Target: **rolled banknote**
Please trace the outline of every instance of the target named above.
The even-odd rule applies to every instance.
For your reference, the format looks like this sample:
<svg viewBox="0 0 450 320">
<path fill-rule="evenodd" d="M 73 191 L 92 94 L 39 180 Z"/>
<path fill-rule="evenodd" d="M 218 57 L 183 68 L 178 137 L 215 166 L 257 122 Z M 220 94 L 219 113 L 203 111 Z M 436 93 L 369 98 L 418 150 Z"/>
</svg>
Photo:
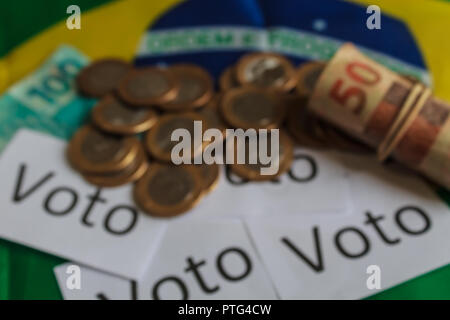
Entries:
<svg viewBox="0 0 450 320">
<path fill-rule="evenodd" d="M 390 156 L 420 172 L 450 190 L 450 105 L 432 96 L 430 89 L 418 82 L 412 81 L 388 69 L 365 56 L 353 44 L 344 44 L 327 64 L 319 76 L 309 100 L 308 106 L 315 114 L 345 131 L 360 140 L 377 149 L 379 159 L 382 161 Z"/>
</svg>

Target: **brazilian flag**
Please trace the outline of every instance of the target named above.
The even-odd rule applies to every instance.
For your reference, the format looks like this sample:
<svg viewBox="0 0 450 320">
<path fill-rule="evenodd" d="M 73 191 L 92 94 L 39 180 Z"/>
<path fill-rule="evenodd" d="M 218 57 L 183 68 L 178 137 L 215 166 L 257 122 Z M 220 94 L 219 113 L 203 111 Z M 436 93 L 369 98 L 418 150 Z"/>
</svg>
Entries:
<svg viewBox="0 0 450 320">
<path fill-rule="evenodd" d="M 157 63 L 192 62 L 202 65 L 216 76 L 243 53 L 257 49 L 258 45 L 249 37 L 245 43 L 235 44 L 229 39 L 216 37 L 213 31 L 224 26 L 241 27 L 255 35 L 269 26 L 278 31 L 272 34 L 276 49 L 297 63 L 313 59 L 327 60 L 342 42 L 351 41 L 364 48 L 365 52 L 397 71 L 416 76 L 429 83 L 437 96 L 450 102 L 450 42 L 443 31 L 450 30 L 450 3 L 442 0 L 353 0 L 349 1 L 331 0 L 312 1 L 284 0 L 230 0 L 222 1 L 200 0 L 161 0 L 157 1 L 141 0 L 114 1 L 108 0 L 79 0 L 75 2 L 67 0 L 24 0 L 20 1 L 0 1 L 0 92 L 4 91 L 13 84 L 35 69 L 61 44 L 72 45 L 93 59 L 104 57 L 119 57 L 133 62 L 138 66 Z M 0 239 L 0 299 L 61 299 L 52 268 L 64 261 L 62 259 Z M 450 266 L 443 267 L 378 294 L 369 299 L 450 299 Z M 367 15 L 364 9 L 369 5 L 377 5 L 382 9 L 381 30 L 368 30 L 365 26 Z M 71 14 L 66 9 L 75 3 L 81 10 L 81 29 L 68 29 L 67 21 Z M 308 43 L 295 43 L 290 46 L 290 34 L 292 30 L 301 32 Z M 185 27 L 197 27 L 203 30 L 195 36 L 177 37 Z M 450 196 L 444 190 L 441 194 L 450 204 Z"/>
</svg>

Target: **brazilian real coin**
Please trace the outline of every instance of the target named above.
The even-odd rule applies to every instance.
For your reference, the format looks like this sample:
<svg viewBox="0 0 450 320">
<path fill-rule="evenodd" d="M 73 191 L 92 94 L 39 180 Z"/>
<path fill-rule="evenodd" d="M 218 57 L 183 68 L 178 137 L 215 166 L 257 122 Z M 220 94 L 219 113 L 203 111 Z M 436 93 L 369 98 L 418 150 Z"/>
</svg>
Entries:
<svg viewBox="0 0 450 320">
<path fill-rule="evenodd" d="M 289 170 L 293 159 L 293 144 L 289 136 L 281 130 L 279 130 L 279 154 L 272 157 L 278 165 L 278 170 L 272 174 L 268 173 L 263 175 L 262 169 L 270 167 L 270 164 L 262 164 L 259 159 L 258 148 L 249 148 L 248 140 L 246 141 L 245 152 L 245 164 L 240 164 L 235 161 L 230 166 L 232 171 L 241 178 L 253 181 L 265 181 L 272 180 Z M 267 135 L 267 146 L 268 154 L 272 156 L 271 144 L 272 134 Z M 257 159 L 257 163 L 250 163 L 251 156 L 250 152 L 255 152 L 254 158 Z M 238 151 L 237 146 L 235 146 L 235 157 Z"/>
<path fill-rule="evenodd" d="M 237 80 L 235 74 L 235 70 L 234 66 L 228 66 L 222 73 L 219 79 L 219 86 L 221 91 L 226 91 L 240 86 L 240 84 Z"/>
<path fill-rule="evenodd" d="M 197 169 L 192 166 L 186 165 L 182 165 L 178 166 L 154 162 L 150 164 L 146 173 L 136 184 L 134 188 L 134 198 L 139 207 L 147 213 L 153 216 L 160 217 L 172 217 L 178 215 L 187 211 L 195 206 L 201 198 L 203 194 L 202 180 Z"/>
<path fill-rule="evenodd" d="M 119 59 L 108 58 L 96 61 L 81 70 L 76 79 L 77 86 L 82 94 L 91 97 L 99 98 L 113 91 L 128 71 L 131 70 L 131 66 L 126 62 Z"/>
<path fill-rule="evenodd" d="M 313 61 L 302 64 L 297 70 L 296 75 L 296 89 L 299 94 L 303 96 L 309 97 L 312 93 L 316 83 L 317 83 L 319 77 L 327 64 L 323 62 Z"/>
<path fill-rule="evenodd" d="M 227 91 L 223 96 L 221 100 L 221 113 L 224 119 L 233 127 L 247 129 L 251 128 L 258 129 L 269 129 L 277 127 L 284 119 L 286 110 L 284 105 L 275 92 L 263 88 L 251 87 L 241 87 Z"/>
<path fill-rule="evenodd" d="M 149 108 L 130 107 L 115 96 L 110 94 L 101 99 L 94 108 L 91 115 L 93 123 L 104 131 L 116 134 L 130 135 L 139 133 L 149 130 L 156 122 L 158 117 L 156 112 Z"/>
<path fill-rule="evenodd" d="M 308 110 L 306 106 L 307 104 L 307 97 L 303 96 L 295 96 L 284 99 L 288 109 L 287 122 L 287 127 L 288 131 L 294 139 L 297 144 L 308 147 L 319 149 L 324 148 L 328 146 L 327 139 L 323 130 L 319 125 L 317 118 L 312 115 Z"/>
<path fill-rule="evenodd" d="M 125 168 L 133 162 L 137 154 L 140 142 L 134 137 L 122 137 L 110 135 L 102 132 L 88 125 L 78 130 L 73 137 L 68 145 L 67 154 L 69 162 L 74 168 L 83 173 L 109 173 L 116 172 Z"/>
<path fill-rule="evenodd" d="M 147 134 L 145 138 L 145 145 L 148 152 L 156 159 L 165 162 L 172 162 L 172 148 L 182 141 L 172 141 L 172 133 L 177 129 L 186 129 L 189 134 L 191 150 L 189 159 L 192 159 L 203 151 L 205 144 L 202 140 L 204 130 L 208 129 L 209 125 L 204 116 L 194 112 L 187 112 L 185 113 L 175 113 L 162 115 L 159 120 Z M 195 125 L 195 121 L 202 126 L 201 139 L 200 143 L 197 146 L 195 139 L 194 140 L 195 134 L 194 129 Z"/>
<path fill-rule="evenodd" d="M 225 137 L 226 129 L 226 125 L 223 120 L 221 116 L 219 108 L 222 95 L 220 94 L 215 94 L 205 107 L 200 109 L 198 113 L 205 117 L 207 121 L 210 128 L 214 128 L 218 129 L 222 132 L 222 136 Z"/>
<path fill-rule="evenodd" d="M 220 171 L 221 167 L 220 165 L 215 163 L 211 164 L 207 164 L 206 163 L 198 165 L 193 165 L 198 171 L 201 178 L 202 186 L 203 189 L 205 193 L 208 193 L 215 189 L 218 183 L 220 175 Z"/>
<path fill-rule="evenodd" d="M 174 64 L 169 69 L 177 78 L 179 82 L 179 91 L 173 100 L 160 105 L 161 108 L 166 111 L 187 111 L 201 107 L 208 103 L 212 97 L 214 92 L 213 81 L 208 72 L 204 69 L 198 66 L 191 64 Z"/>
<path fill-rule="evenodd" d="M 105 174 L 83 174 L 84 179 L 88 182 L 94 185 L 101 187 L 116 187 L 130 183 L 136 181 L 142 177 L 146 172 L 148 167 L 148 163 L 147 158 L 142 146 L 140 146 L 136 157 L 132 163 L 123 169 L 116 172 Z"/>
<path fill-rule="evenodd" d="M 239 83 L 243 85 L 253 85 L 258 87 L 271 88 L 284 92 L 287 92 L 294 88 L 296 83 L 295 74 L 295 69 L 289 60 L 282 56 L 274 53 L 252 53 L 244 56 L 239 60 L 236 66 L 236 77 Z"/>
<path fill-rule="evenodd" d="M 118 87 L 118 94 L 126 103 L 132 106 L 145 107 L 149 107 L 166 103 L 173 100 L 177 96 L 179 89 L 179 83 L 177 79 L 169 70 L 157 67 L 145 67 L 147 68 L 136 69 L 132 70 L 123 78 Z"/>
</svg>

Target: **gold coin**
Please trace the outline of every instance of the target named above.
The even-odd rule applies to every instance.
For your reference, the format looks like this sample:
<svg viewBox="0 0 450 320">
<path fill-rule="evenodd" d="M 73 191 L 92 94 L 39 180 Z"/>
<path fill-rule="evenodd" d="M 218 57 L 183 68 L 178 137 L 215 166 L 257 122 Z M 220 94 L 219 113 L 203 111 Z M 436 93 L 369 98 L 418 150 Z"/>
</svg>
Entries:
<svg viewBox="0 0 450 320">
<path fill-rule="evenodd" d="M 186 113 L 178 113 L 162 115 L 159 120 L 147 134 L 145 138 L 145 144 L 146 148 L 153 157 L 161 161 L 167 162 L 171 162 L 171 152 L 173 147 L 179 143 L 178 141 L 172 141 L 171 138 L 172 132 L 177 129 L 182 128 L 186 129 L 190 133 L 191 141 L 191 160 L 203 150 L 204 145 L 203 140 L 200 145 L 196 146 L 194 142 L 194 121 L 201 121 L 203 131 L 208 128 L 207 120 L 200 114 L 193 112 L 188 112 Z M 203 132 L 201 132 L 202 136 L 203 138 Z"/>
<path fill-rule="evenodd" d="M 137 157 L 129 166 L 124 169 L 117 172 L 112 173 L 108 174 L 83 174 L 84 179 L 88 182 L 94 185 L 101 187 L 117 187 L 132 182 L 136 181 L 142 177 L 146 172 L 148 167 L 148 163 L 147 158 L 144 151 L 140 145 Z"/>
<path fill-rule="evenodd" d="M 203 192 L 202 185 L 202 181 L 197 170 L 191 166 L 176 166 L 167 164 L 155 163 L 150 164 L 146 173 L 136 184 L 134 188 L 134 198 L 139 207 L 147 213 L 153 216 L 162 217 L 170 217 L 178 215 L 187 211 L 195 206 L 201 198 Z"/>
<path fill-rule="evenodd" d="M 297 85 L 296 84 L 296 89 L 299 94 L 307 97 L 311 95 L 313 91 L 315 85 L 319 77 L 326 66 L 324 62 L 313 61 L 311 62 L 307 62 L 303 64 L 298 68 L 295 76 Z"/>
<path fill-rule="evenodd" d="M 99 98 L 111 92 L 116 89 L 119 83 L 129 70 L 131 70 L 131 66 L 127 62 L 114 58 L 107 58 L 105 59 L 97 60 L 81 70 L 76 79 L 76 81 L 78 88 L 82 94 L 92 97 Z"/>
<path fill-rule="evenodd" d="M 296 83 L 295 74 L 295 70 L 291 62 L 283 56 L 273 53 L 252 53 L 244 56 L 239 60 L 236 66 L 236 77 L 239 83 L 243 85 L 253 85 L 258 87 L 271 88 L 276 89 L 280 91 L 287 92 L 294 88 Z"/>
<path fill-rule="evenodd" d="M 297 96 L 297 98 L 292 98 L 288 101 L 287 99 L 284 100 L 288 107 L 287 126 L 288 131 L 298 145 L 314 148 L 325 148 L 327 145 L 327 140 L 324 134 L 318 126 L 318 120 L 306 109 L 307 99 L 305 96 Z"/>
<path fill-rule="evenodd" d="M 121 170 L 129 165 L 135 158 L 138 150 L 139 142 L 135 137 L 120 137 L 107 134 L 95 129 L 91 126 L 87 125 L 78 130 L 73 137 L 68 145 L 67 154 L 69 161 L 73 167 L 79 171 L 86 173 L 109 173 Z"/>
<path fill-rule="evenodd" d="M 225 136 L 226 130 L 226 125 L 223 120 L 220 114 L 219 107 L 222 95 L 220 94 L 215 94 L 205 107 L 199 110 L 198 113 L 205 117 L 208 123 L 208 128 L 215 128 L 221 131 L 223 136 Z"/>
<path fill-rule="evenodd" d="M 231 170 L 237 175 L 242 178 L 254 181 L 264 181 L 271 180 L 279 176 L 285 172 L 290 168 L 293 158 L 293 144 L 287 133 L 286 135 L 281 129 L 279 132 L 279 157 L 275 157 L 278 162 L 278 171 L 272 175 L 263 175 L 260 170 L 265 167 L 268 169 L 269 165 L 264 165 L 260 163 L 258 154 L 253 155 L 258 159 L 257 164 L 250 164 L 249 159 L 251 150 L 248 145 L 248 141 L 246 139 L 245 164 L 238 164 L 236 160 L 230 166 Z M 267 148 L 269 154 L 271 144 L 270 140 L 271 135 L 269 133 L 267 141 Z M 235 158 L 237 155 L 237 146 L 235 146 Z M 257 153 L 258 153 L 258 150 L 252 150 Z"/>
<path fill-rule="evenodd" d="M 213 81 L 208 72 L 204 69 L 198 66 L 191 64 L 176 64 L 169 68 L 170 72 L 176 76 L 180 85 L 178 93 L 172 101 L 160 105 L 161 108 L 166 111 L 187 111 L 204 106 L 212 97 L 214 92 Z"/>
<path fill-rule="evenodd" d="M 250 87 L 242 87 L 229 90 L 224 94 L 220 104 L 221 108 L 221 112 L 225 120 L 233 127 L 247 129 L 251 128 L 258 129 L 268 128 L 267 129 L 278 127 L 283 120 L 285 115 L 285 107 L 277 95 L 273 92 L 262 88 Z"/>
<path fill-rule="evenodd" d="M 222 73 L 219 79 L 219 86 L 222 91 L 226 91 L 240 86 L 240 84 L 237 80 L 235 74 L 235 70 L 234 66 L 228 66 Z"/>
<path fill-rule="evenodd" d="M 95 125 L 96 125 L 103 130 L 115 134 L 124 134 L 124 135 L 141 133 L 151 128 L 157 122 L 157 113 L 153 110 L 146 108 L 130 107 L 123 102 L 112 95 L 107 95 L 99 101 L 92 111 L 92 119 Z"/>
<path fill-rule="evenodd" d="M 126 103 L 133 106 L 148 107 L 167 103 L 175 98 L 179 90 L 179 83 L 176 77 L 166 69 L 155 67 L 148 67 L 140 69 L 135 69 L 131 71 L 123 78 L 118 87 L 118 94 Z"/>
<path fill-rule="evenodd" d="M 202 187 L 205 192 L 208 193 L 215 189 L 218 183 L 220 175 L 220 170 L 221 166 L 215 163 L 211 164 L 192 165 L 199 171 L 200 176 L 202 180 Z"/>
</svg>

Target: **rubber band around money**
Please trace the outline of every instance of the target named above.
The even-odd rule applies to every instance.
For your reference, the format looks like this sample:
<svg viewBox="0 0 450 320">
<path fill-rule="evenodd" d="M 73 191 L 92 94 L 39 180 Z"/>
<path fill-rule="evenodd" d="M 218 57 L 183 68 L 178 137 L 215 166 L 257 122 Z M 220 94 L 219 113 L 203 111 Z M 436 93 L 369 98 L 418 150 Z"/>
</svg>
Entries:
<svg viewBox="0 0 450 320">
<path fill-rule="evenodd" d="M 386 150 L 388 146 L 394 138 L 412 109 L 420 94 L 423 90 L 423 85 L 417 82 L 412 88 L 409 94 L 404 102 L 401 106 L 398 116 L 395 118 L 394 122 L 390 127 L 387 134 L 381 142 L 377 150 L 377 155 L 384 154 L 384 150 Z M 381 162 L 385 160 L 381 160 L 379 155 L 378 158 Z"/>
</svg>

